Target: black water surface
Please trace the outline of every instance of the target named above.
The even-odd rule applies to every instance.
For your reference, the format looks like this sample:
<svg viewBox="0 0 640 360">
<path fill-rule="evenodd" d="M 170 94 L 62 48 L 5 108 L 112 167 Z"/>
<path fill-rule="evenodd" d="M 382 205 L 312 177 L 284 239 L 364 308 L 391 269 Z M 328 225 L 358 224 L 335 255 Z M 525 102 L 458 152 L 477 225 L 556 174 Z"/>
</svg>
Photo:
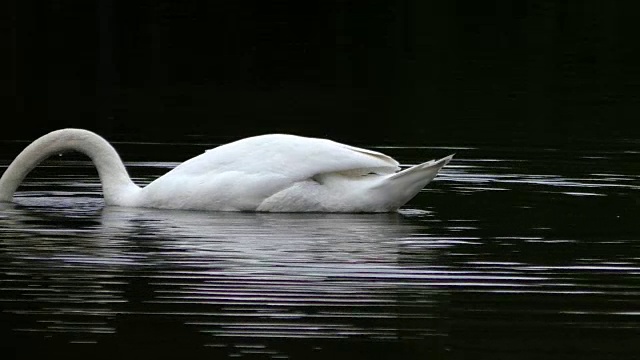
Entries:
<svg viewBox="0 0 640 360">
<path fill-rule="evenodd" d="M 87 351 L 111 355 L 165 355 L 280 359 L 383 358 L 398 359 L 547 358 L 637 358 L 640 346 L 640 231 L 637 221 L 640 207 L 640 173 L 637 165 L 640 143 L 629 139 L 612 142 L 587 141 L 571 148 L 480 145 L 454 148 L 385 146 L 378 148 L 407 165 L 454 152 L 456 157 L 429 186 L 397 214 L 356 215 L 342 214 L 268 214 L 168 211 L 104 207 L 96 173 L 87 159 L 68 155 L 47 161 L 30 175 L 12 204 L 2 204 L 0 211 L 0 348 L 11 357 L 22 357 L 41 350 Z M 192 155 L 201 149 L 158 144 L 127 144 L 130 153 L 150 154 L 147 160 L 126 163 L 136 183 L 145 184 L 178 164 L 152 155 L 157 147 Z M 5 169 L 11 159 L 1 159 Z"/>
</svg>

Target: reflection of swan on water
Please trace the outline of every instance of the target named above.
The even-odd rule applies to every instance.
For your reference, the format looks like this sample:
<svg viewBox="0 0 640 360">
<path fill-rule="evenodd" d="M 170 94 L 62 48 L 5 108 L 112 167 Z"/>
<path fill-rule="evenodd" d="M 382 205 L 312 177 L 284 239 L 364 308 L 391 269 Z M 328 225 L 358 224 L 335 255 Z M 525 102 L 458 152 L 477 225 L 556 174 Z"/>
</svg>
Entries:
<svg viewBox="0 0 640 360">
<path fill-rule="evenodd" d="M 132 265 L 161 266 L 172 264 L 181 267 L 195 266 L 204 269 L 213 268 L 242 273 L 249 267 L 258 272 L 278 272 L 293 275 L 337 271 L 343 275 L 373 268 L 392 271 L 398 267 L 398 252 L 405 246 L 410 246 L 424 234 L 424 225 L 398 213 L 366 214 L 336 214 L 220 212 L 215 214 L 193 211 L 116 207 L 106 207 L 98 211 L 88 210 L 69 221 L 76 211 L 74 207 L 52 211 L 49 207 L 26 207 L 0 202 L 0 227 L 4 228 L 4 246 L 12 249 L 11 254 L 27 254 L 30 259 L 41 259 L 51 266 L 58 266 L 57 261 L 80 266 L 105 264 L 113 271 L 123 271 Z M 333 270 L 326 268 L 326 264 L 342 264 Z"/>
<path fill-rule="evenodd" d="M 250 137 L 212 149 L 183 163 L 143 188 L 137 187 L 130 178 L 116 150 L 103 138 L 92 132 L 80 129 L 64 129 L 51 132 L 34 141 L 18 155 L 0 179 L 0 201 L 10 201 L 19 185 L 30 171 L 49 156 L 65 151 L 78 151 L 89 156 L 97 168 L 106 204 L 116 206 L 226 211 L 317 212 L 384 212 L 395 211 L 411 199 L 436 176 L 439 171 L 453 156 L 420 164 L 399 172 L 398 162 L 381 153 L 337 143 L 329 140 L 278 134 Z"/>
<path fill-rule="evenodd" d="M 102 210 L 101 225 L 106 233 L 129 239 L 119 247 L 133 253 L 150 277 L 154 292 L 153 298 L 146 299 L 145 306 L 161 305 L 161 309 L 187 305 L 192 309 L 211 309 L 190 324 L 209 335 L 248 338 L 277 337 L 342 338 L 351 336 L 394 339 L 409 331 L 433 333 L 440 330 L 433 319 L 446 292 L 433 289 L 442 268 L 436 265 L 442 249 L 435 247 L 416 247 L 416 243 L 428 244 L 425 225 L 401 214 L 365 214 L 245 213 L 231 212 L 214 214 L 190 211 L 106 207 Z M 408 321 L 418 321 L 420 328 L 397 328 Z M 425 315 L 416 314 L 416 308 Z"/>
<path fill-rule="evenodd" d="M 328 262 L 341 264 L 341 271 L 347 272 L 346 264 L 353 264 L 356 271 L 373 260 L 375 264 L 395 267 L 399 250 L 405 246 L 410 247 L 417 240 L 424 239 L 425 225 L 405 215 L 394 213 L 370 214 L 337 214 L 221 212 L 213 214 L 207 212 L 117 207 L 106 207 L 98 211 L 89 209 L 77 214 L 74 206 L 53 211 L 50 207 L 28 206 L 0 202 L 0 227 L 4 229 L 2 239 L 6 248 L 12 248 L 11 254 L 30 254 L 28 258 L 35 259 L 44 256 L 46 260 L 65 259 L 74 264 L 107 264 L 115 271 L 119 264 L 125 267 L 134 264 L 158 265 L 168 263 L 201 264 L 205 267 L 225 267 L 239 270 L 256 261 L 267 271 L 275 271 L 269 264 L 280 263 L 279 269 L 285 272 L 293 272 L 302 267 L 316 271 Z"/>
<path fill-rule="evenodd" d="M 342 214 L 207 212 L 116 207 L 88 208 L 82 213 L 75 213 L 77 206 L 53 210 L 49 207 L 0 203 L 0 258 L 5 266 L 1 269 L 11 280 L 4 285 L 12 299 L 10 310 L 35 320 L 32 329 L 48 335 L 94 340 L 99 334 L 120 332 L 123 316 L 132 321 L 148 322 L 158 318 L 201 331 L 217 342 L 220 334 L 233 343 L 233 337 L 326 338 L 336 339 L 350 336 L 395 338 L 402 329 L 409 315 L 415 322 L 417 309 L 435 319 L 441 292 L 434 291 L 428 278 L 437 267 L 438 248 L 420 248 L 417 261 L 412 257 L 415 241 L 424 241 L 425 225 L 402 214 Z M 431 332 L 432 322 L 417 320 Z M 67 211 L 79 216 L 70 222 Z M 88 321 L 80 323 L 79 316 L 89 316 Z M 417 331 L 409 325 L 408 331 Z"/>
<path fill-rule="evenodd" d="M 295 265 L 317 270 L 319 265 L 327 262 L 362 263 L 373 259 L 390 264 L 396 263 L 398 247 L 413 235 L 422 231 L 417 223 L 399 214 L 323 214 L 289 213 L 284 214 L 227 212 L 214 215 L 202 212 L 116 207 L 106 207 L 101 211 L 100 224 L 105 237 L 129 239 L 152 246 L 157 246 L 172 254 L 175 261 L 181 258 L 202 259 L 204 265 L 228 266 L 239 270 L 255 260 L 264 265 L 266 270 L 273 271 L 269 264 L 276 262 L 289 265 L 278 269 L 290 272 Z"/>
</svg>

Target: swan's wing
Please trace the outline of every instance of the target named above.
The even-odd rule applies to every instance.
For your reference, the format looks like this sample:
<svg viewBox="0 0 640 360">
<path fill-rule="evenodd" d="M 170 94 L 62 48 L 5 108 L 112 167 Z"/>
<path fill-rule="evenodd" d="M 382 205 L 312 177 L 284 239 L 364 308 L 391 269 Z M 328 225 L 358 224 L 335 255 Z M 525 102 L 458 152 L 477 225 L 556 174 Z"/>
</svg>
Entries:
<svg viewBox="0 0 640 360">
<path fill-rule="evenodd" d="M 302 137 L 291 135 L 273 134 L 247 138 L 212 149 L 178 166 L 175 171 L 201 175 L 207 173 L 213 174 L 229 171 L 251 174 L 261 174 L 265 176 L 280 176 L 292 181 L 298 181 L 320 174 L 340 172 L 364 172 L 391 173 L 395 172 L 400 168 L 398 162 L 388 156 L 378 152 L 351 146 L 324 139 Z"/>
</svg>

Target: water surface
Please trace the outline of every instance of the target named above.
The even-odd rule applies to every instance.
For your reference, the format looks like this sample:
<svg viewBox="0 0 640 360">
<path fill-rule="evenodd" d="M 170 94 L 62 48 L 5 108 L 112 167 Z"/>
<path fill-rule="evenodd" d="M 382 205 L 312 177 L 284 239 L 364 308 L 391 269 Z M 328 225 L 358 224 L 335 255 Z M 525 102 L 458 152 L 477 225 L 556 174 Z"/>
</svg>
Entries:
<svg viewBox="0 0 640 360">
<path fill-rule="evenodd" d="M 193 355 L 247 358 L 391 358 L 396 359 L 545 358 L 637 358 L 640 348 L 640 233 L 637 223 L 640 205 L 639 143 L 631 139 L 612 142 L 587 141 L 569 149 L 539 146 L 470 146 L 454 148 L 386 146 L 378 148 L 407 165 L 456 152 L 456 157 L 437 178 L 398 214 L 267 214 L 172 211 L 104 207 L 96 172 L 86 158 L 69 154 L 49 160 L 31 173 L 12 203 L 0 206 L 0 346 L 5 354 L 19 356 L 39 350 L 94 350 L 100 354 Z M 156 149 L 178 149 L 185 159 L 201 151 L 197 145 L 145 144 L 114 144 L 127 154 L 139 154 L 126 164 L 137 184 L 145 184 L 177 165 L 175 152 L 168 161 Z M 4 170 L 14 154 L 6 151 L 1 159 Z"/>
</svg>

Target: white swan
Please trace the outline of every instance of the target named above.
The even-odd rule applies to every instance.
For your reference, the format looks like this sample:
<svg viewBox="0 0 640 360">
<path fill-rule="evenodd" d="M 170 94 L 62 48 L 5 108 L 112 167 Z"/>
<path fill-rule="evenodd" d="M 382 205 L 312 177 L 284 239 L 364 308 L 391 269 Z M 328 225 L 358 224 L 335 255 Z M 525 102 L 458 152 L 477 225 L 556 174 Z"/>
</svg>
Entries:
<svg viewBox="0 0 640 360">
<path fill-rule="evenodd" d="M 310 212 L 393 212 L 405 204 L 433 179 L 441 168 L 450 161 L 453 155 L 435 161 L 431 161 L 400 171 L 398 162 L 382 153 L 350 146 L 324 139 L 302 137 L 293 135 L 275 134 L 250 137 L 214 148 L 181 164 L 143 188 L 134 184 L 116 150 L 104 139 L 95 133 L 81 129 L 63 129 L 48 133 L 27 146 L 15 159 L 0 178 L 0 201 L 9 202 L 26 175 L 41 162 L 50 156 L 66 151 L 78 151 L 90 157 L 97 169 L 101 182 L 106 205 L 175 209 L 231 211 Z"/>
</svg>

